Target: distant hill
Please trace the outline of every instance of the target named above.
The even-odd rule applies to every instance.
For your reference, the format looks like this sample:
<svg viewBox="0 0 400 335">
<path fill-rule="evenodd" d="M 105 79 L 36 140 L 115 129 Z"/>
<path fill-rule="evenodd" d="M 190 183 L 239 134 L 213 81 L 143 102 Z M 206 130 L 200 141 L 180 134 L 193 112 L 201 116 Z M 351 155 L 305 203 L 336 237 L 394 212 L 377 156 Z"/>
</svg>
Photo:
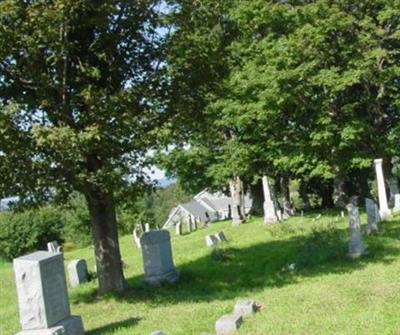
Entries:
<svg viewBox="0 0 400 335">
<path fill-rule="evenodd" d="M 164 179 L 157 180 L 157 186 L 162 187 L 160 188 L 164 188 L 172 184 L 175 184 L 176 183 L 176 179 L 162 178 Z"/>
</svg>

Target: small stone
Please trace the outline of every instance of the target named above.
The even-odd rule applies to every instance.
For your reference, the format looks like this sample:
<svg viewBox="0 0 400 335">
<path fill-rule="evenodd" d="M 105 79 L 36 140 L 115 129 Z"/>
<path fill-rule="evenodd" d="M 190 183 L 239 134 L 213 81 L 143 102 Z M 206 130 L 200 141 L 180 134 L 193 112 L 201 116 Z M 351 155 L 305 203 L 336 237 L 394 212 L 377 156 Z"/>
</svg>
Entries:
<svg viewBox="0 0 400 335">
<path fill-rule="evenodd" d="M 220 318 L 215 324 L 215 328 L 217 335 L 227 335 L 232 333 L 236 331 L 240 326 L 243 320 L 241 315 L 233 314 L 228 314 L 230 315 L 225 315 Z"/>
<path fill-rule="evenodd" d="M 216 239 L 220 242 L 224 242 L 228 240 L 227 239 L 224 233 L 225 232 L 220 231 L 222 232 L 219 232 L 214 235 Z"/>
<path fill-rule="evenodd" d="M 155 331 L 150 334 L 151 335 L 167 335 L 163 332 L 158 330 L 159 331 Z"/>
<path fill-rule="evenodd" d="M 239 300 L 236 304 L 234 308 L 235 315 L 236 314 L 243 316 L 243 317 L 249 315 L 254 314 L 256 311 L 256 304 L 254 300 L 244 299 L 246 300 Z"/>
<path fill-rule="evenodd" d="M 217 244 L 218 243 L 218 239 L 213 235 L 207 235 L 205 239 L 206 239 L 206 243 L 207 247 L 211 247 Z"/>
</svg>

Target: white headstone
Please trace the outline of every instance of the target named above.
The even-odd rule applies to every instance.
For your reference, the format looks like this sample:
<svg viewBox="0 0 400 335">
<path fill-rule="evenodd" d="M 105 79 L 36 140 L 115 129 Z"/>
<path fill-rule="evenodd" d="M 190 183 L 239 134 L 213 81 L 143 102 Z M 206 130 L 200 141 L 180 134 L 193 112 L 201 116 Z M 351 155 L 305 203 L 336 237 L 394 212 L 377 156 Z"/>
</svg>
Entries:
<svg viewBox="0 0 400 335">
<path fill-rule="evenodd" d="M 379 211 L 377 211 L 377 206 L 375 202 L 371 199 L 367 198 L 366 197 L 365 202 L 366 209 L 368 220 L 367 232 L 368 234 L 375 231 L 378 231 L 379 213 Z"/>
<path fill-rule="evenodd" d="M 256 304 L 254 300 L 246 299 L 244 300 L 239 300 L 235 305 L 234 309 L 234 313 L 243 316 L 247 316 L 255 313 L 256 311 Z"/>
<path fill-rule="evenodd" d="M 57 241 L 52 241 L 47 243 L 47 248 L 48 252 L 56 253 L 58 252 L 57 250 L 59 246 Z"/>
<path fill-rule="evenodd" d="M 141 248 L 140 239 L 141 233 L 138 227 L 134 227 L 136 228 L 133 231 L 133 237 L 136 245 L 139 249 Z"/>
<path fill-rule="evenodd" d="M 362 239 L 360 224 L 359 212 L 357 207 L 350 203 L 346 206 L 349 214 L 349 256 L 352 258 L 357 258 L 363 255 L 366 251 L 366 247 Z"/>
<path fill-rule="evenodd" d="M 380 216 L 383 219 L 389 218 L 391 215 L 391 213 L 388 207 L 388 206 L 385 183 L 384 178 L 382 165 L 383 161 L 382 159 L 377 159 L 374 161 L 375 165 L 377 182 L 379 202 Z"/>
<path fill-rule="evenodd" d="M 77 259 L 70 262 L 67 267 L 68 271 L 70 285 L 71 287 L 75 287 L 80 285 L 88 281 L 88 275 L 87 264 L 85 260 L 81 259 Z"/>
<path fill-rule="evenodd" d="M 149 223 L 145 223 L 145 232 L 149 232 L 151 229 L 150 228 L 150 224 Z"/>
<path fill-rule="evenodd" d="M 218 239 L 214 236 L 216 235 L 207 235 L 205 238 L 206 242 L 206 246 L 209 247 L 211 247 L 217 244 L 218 243 Z"/>
<path fill-rule="evenodd" d="M 225 315 L 218 320 L 215 325 L 216 334 L 219 335 L 226 335 L 230 334 L 234 332 L 239 328 L 242 323 L 243 320 L 241 315 L 233 314 L 228 314 L 230 315 Z"/>
<path fill-rule="evenodd" d="M 182 224 L 183 223 L 180 222 L 176 223 L 176 235 L 180 236 L 181 234 L 182 236 Z"/>
<path fill-rule="evenodd" d="M 191 221 L 188 221 L 186 222 L 187 226 L 187 231 L 189 234 L 192 230 L 192 225 Z"/>
<path fill-rule="evenodd" d="M 264 211 L 264 223 L 267 224 L 275 223 L 281 220 L 278 216 L 276 205 L 272 195 L 267 175 L 262 178 L 264 197 L 263 209 Z"/>
<path fill-rule="evenodd" d="M 14 268 L 21 324 L 23 330 L 18 335 L 46 334 L 84 335 L 84 331 L 81 318 L 76 316 L 71 316 L 70 311 L 64 267 L 62 254 L 43 251 L 39 251 L 34 253 L 14 259 Z"/>
<path fill-rule="evenodd" d="M 224 232 L 220 231 L 222 232 L 219 232 L 214 235 L 219 242 L 226 242 L 227 240 L 226 236 L 225 236 Z"/>
<path fill-rule="evenodd" d="M 396 213 L 400 212 L 400 194 L 395 194 L 394 197 L 394 206 L 393 211 Z"/>
<path fill-rule="evenodd" d="M 167 230 L 162 230 L 158 231 L 152 231 L 144 233 L 140 240 L 142 248 L 143 264 L 144 265 L 145 281 L 150 284 L 157 284 L 165 281 L 168 282 L 173 283 L 177 282 L 179 278 L 179 274 L 176 270 L 173 261 L 170 235 Z"/>
</svg>

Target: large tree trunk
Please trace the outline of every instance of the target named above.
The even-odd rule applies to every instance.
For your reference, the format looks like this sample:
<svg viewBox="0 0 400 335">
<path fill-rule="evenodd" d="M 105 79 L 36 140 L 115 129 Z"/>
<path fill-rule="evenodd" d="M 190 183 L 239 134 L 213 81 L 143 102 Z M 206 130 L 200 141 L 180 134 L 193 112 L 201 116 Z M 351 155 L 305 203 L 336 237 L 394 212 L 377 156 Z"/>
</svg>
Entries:
<svg viewBox="0 0 400 335">
<path fill-rule="evenodd" d="M 328 182 L 325 182 L 321 184 L 321 186 L 319 192 L 322 199 L 322 202 L 321 207 L 324 208 L 332 208 L 334 207 L 333 194 L 333 186 L 332 184 Z"/>
<path fill-rule="evenodd" d="M 92 191 L 86 194 L 91 220 L 93 238 L 95 250 L 96 262 L 99 287 L 99 293 L 102 294 L 111 291 L 121 292 L 128 286 L 124 278 L 122 263 L 119 246 L 115 206 L 112 195 L 102 193 L 101 191 Z"/>
<path fill-rule="evenodd" d="M 303 209 L 306 211 L 311 209 L 311 205 L 308 193 L 308 187 L 306 182 L 303 178 L 300 182 L 299 190 L 299 194 L 302 200 L 303 204 Z"/>
<path fill-rule="evenodd" d="M 259 179 L 255 185 L 251 185 L 250 189 L 252 200 L 252 202 L 251 213 L 255 215 L 263 215 L 263 211 L 264 195 L 263 190 L 262 179 Z"/>
<path fill-rule="evenodd" d="M 349 200 L 346 193 L 346 184 L 344 176 L 339 172 L 338 172 L 334 179 L 333 185 L 334 187 L 333 193 L 333 197 L 334 205 L 337 207 L 342 208 L 346 206 Z"/>
<path fill-rule="evenodd" d="M 290 195 L 289 182 L 289 178 L 285 176 L 284 176 L 280 178 L 280 187 L 283 201 L 282 199 L 283 214 L 285 218 L 287 218 L 294 214 L 294 210 L 291 202 Z"/>
</svg>

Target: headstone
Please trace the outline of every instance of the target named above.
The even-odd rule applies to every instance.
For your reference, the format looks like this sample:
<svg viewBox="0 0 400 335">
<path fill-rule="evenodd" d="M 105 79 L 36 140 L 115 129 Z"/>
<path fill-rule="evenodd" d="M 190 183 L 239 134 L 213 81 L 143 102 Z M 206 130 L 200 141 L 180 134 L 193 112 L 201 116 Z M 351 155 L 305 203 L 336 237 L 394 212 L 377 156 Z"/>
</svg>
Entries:
<svg viewBox="0 0 400 335">
<path fill-rule="evenodd" d="M 207 247 L 211 247 L 217 244 L 218 243 L 218 239 L 214 235 L 210 234 L 212 235 L 207 235 L 205 239 L 206 241 L 206 245 Z"/>
<path fill-rule="evenodd" d="M 230 334 L 234 332 L 239 328 L 242 323 L 243 320 L 241 315 L 233 314 L 228 314 L 230 315 L 225 315 L 218 320 L 215 325 L 216 334 L 219 335 L 226 335 Z"/>
<path fill-rule="evenodd" d="M 197 220 L 193 220 L 192 223 L 192 230 L 195 231 L 198 229 Z"/>
<path fill-rule="evenodd" d="M 225 236 L 224 232 L 220 231 L 222 232 L 219 232 L 214 235 L 219 242 L 226 242 L 227 240 L 226 236 Z"/>
<path fill-rule="evenodd" d="M 385 183 L 384 178 L 382 164 L 383 160 L 381 159 L 377 159 L 374 161 L 375 165 L 377 182 L 378 190 L 379 206 L 380 212 L 380 216 L 382 219 L 386 219 L 390 217 L 391 213 L 388 207 L 388 206 Z"/>
<path fill-rule="evenodd" d="M 393 211 L 396 213 L 400 212 L 400 194 L 395 194 L 394 197 L 394 206 Z"/>
<path fill-rule="evenodd" d="M 192 225 L 191 221 L 187 221 L 187 232 L 190 233 L 191 233 L 192 229 Z"/>
<path fill-rule="evenodd" d="M 397 177 L 394 176 L 388 179 L 388 181 L 390 194 L 389 199 L 389 207 L 391 208 L 395 206 L 395 195 L 400 193 L 399 187 L 398 186 Z"/>
<path fill-rule="evenodd" d="M 175 226 L 176 230 L 176 235 L 180 236 L 181 234 L 182 236 L 182 224 L 183 223 L 179 222 L 177 223 L 176 224 L 176 228 Z"/>
<path fill-rule="evenodd" d="M 304 211 L 302 209 L 301 211 L 301 217 L 305 216 L 304 215 Z"/>
<path fill-rule="evenodd" d="M 140 250 L 141 246 L 140 241 L 141 232 L 139 228 L 138 227 L 135 227 L 134 231 L 133 229 L 133 237 L 136 245 Z"/>
<path fill-rule="evenodd" d="M 83 323 L 79 316 L 71 316 L 62 254 L 43 251 L 39 251 L 34 253 L 14 259 L 14 268 L 20 316 L 20 322 L 22 327 L 22 331 L 18 335 L 84 335 Z"/>
<path fill-rule="evenodd" d="M 71 287 L 75 287 L 80 285 L 88 281 L 88 273 L 86 261 L 82 259 L 78 259 L 70 262 L 67 267 L 68 271 L 70 285 Z"/>
<path fill-rule="evenodd" d="M 352 258 L 357 258 L 363 255 L 366 251 L 366 247 L 363 242 L 361 233 L 360 224 L 359 212 L 357 207 L 350 203 L 346 206 L 349 214 L 349 256 Z"/>
<path fill-rule="evenodd" d="M 63 247 L 62 246 L 58 246 L 56 250 L 57 253 L 63 253 Z"/>
<path fill-rule="evenodd" d="M 378 231 L 379 213 L 379 211 L 377 211 L 377 206 L 375 202 L 371 199 L 367 198 L 365 200 L 365 205 L 367 213 L 368 220 L 367 233 L 369 234 L 375 231 Z"/>
<path fill-rule="evenodd" d="M 267 175 L 262 178 L 264 197 L 263 209 L 264 211 L 264 223 L 267 224 L 275 223 L 281 220 L 278 215 L 276 205 L 272 194 Z"/>
<path fill-rule="evenodd" d="M 140 240 L 142 248 L 143 264 L 144 265 L 145 281 L 150 284 L 157 284 L 165 281 L 171 283 L 177 282 L 179 278 L 179 274 L 176 270 L 173 261 L 170 235 L 167 230 L 161 230 L 159 231 L 153 231 L 144 233 Z"/>
<path fill-rule="evenodd" d="M 145 223 L 145 232 L 149 232 L 151 229 L 150 228 L 150 224 L 149 223 Z"/>
<path fill-rule="evenodd" d="M 242 317 L 250 315 L 255 313 L 256 311 L 256 304 L 254 300 L 244 299 L 246 300 L 239 300 L 235 305 L 234 309 L 234 313 L 242 316 Z"/>
<path fill-rule="evenodd" d="M 344 218 L 345 216 L 345 215 L 344 211 L 341 211 L 341 217 Z"/>
<path fill-rule="evenodd" d="M 57 241 L 52 241 L 47 243 L 47 248 L 48 252 L 57 253 L 57 249 L 59 246 Z"/>
<path fill-rule="evenodd" d="M 164 332 L 160 331 L 155 331 L 150 334 L 151 335 L 166 335 Z"/>
<path fill-rule="evenodd" d="M 280 209 L 276 211 L 277 216 L 278 220 L 279 221 L 283 221 L 283 217 L 282 212 Z"/>
</svg>

